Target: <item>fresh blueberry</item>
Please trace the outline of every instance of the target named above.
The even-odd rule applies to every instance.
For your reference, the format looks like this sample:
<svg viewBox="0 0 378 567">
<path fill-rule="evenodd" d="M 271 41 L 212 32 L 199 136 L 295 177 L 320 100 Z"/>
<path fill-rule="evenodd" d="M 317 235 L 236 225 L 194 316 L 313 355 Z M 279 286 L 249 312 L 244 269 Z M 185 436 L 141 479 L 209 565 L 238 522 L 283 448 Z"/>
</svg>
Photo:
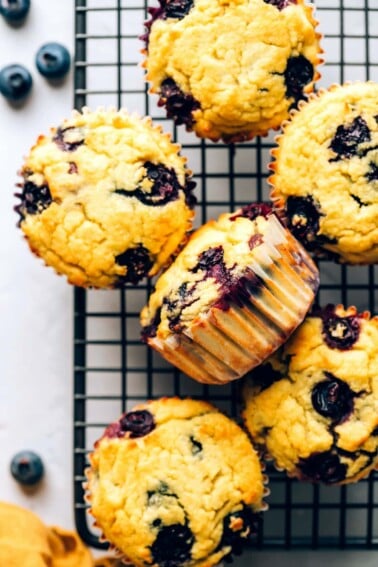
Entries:
<svg viewBox="0 0 378 567">
<path fill-rule="evenodd" d="M 0 13 L 7 21 L 12 22 L 19 22 L 23 20 L 29 12 L 30 6 L 30 0 L 0 0 Z"/>
<path fill-rule="evenodd" d="M 35 452 L 26 450 L 18 453 L 12 459 L 10 467 L 11 473 L 15 480 L 21 484 L 31 486 L 37 484 L 43 476 L 44 472 L 44 467 L 41 458 Z"/>
<path fill-rule="evenodd" d="M 39 72 L 45 77 L 49 79 L 60 79 L 64 77 L 69 70 L 71 62 L 70 54 L 66 47 L 61 44 L 51 42 L 41 46 L 36 55 L 36 65 Z"/>
<path fill-rule="evenodd" d="M 337 378 L 330 373 L 326 373 L 328 379 L 318 383 L 313 387 L 311 398 L 314 409 L 321 415 L 332 419 L 335 423 L 339 423 L 347 419 L 353 409 L 353 400 L 356 394 L 351 390 L 348 384 Z"/>
<path fill-rule="evenodd" d="M 146 435 L 152 431 L 155 427 L 155 424 L 153 416 L 149 411 L 145 410 L 138 410 L 127 413 L 121 418 L 120 423 L 121 430 L 124 432 L 131 432 L 130 437 L 141 437 Z"/>
<path fill-rule="evenodd" d="M 33 82 L 32 77 L 28 70 L 24 66 L 17 64 L 11 64 L 1 69 L 0 74 L 0 91 L 3 96 L 10 101 L 18 101 L 23 99 L 28 95 L 31 90 Z"/>
</svg>

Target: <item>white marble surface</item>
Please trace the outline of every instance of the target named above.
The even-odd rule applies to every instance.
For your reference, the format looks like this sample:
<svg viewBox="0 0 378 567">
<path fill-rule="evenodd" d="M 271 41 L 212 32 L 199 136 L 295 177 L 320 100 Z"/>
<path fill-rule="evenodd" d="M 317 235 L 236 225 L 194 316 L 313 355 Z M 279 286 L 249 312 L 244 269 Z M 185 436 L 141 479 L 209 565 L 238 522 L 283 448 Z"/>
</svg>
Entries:
<svg viewBox="0 0 378 567">
<path fill-rule="evenodd" d="M 34 56 L 39 46 L 46 41 L 61 41 L 73 52 L 73 3 L 69 0 L 32 0 L 32 9 L 27 22 L 20 29 L 12 29 L 0 19 L 0 67 L 15 61 L 24 64 L 31 70 L 34 80 L 33 94 L 23 108 L 14 109 L 0 98 L 0 209 L 1 213 L 0 232 L 0 438 L 0 499 L 17 503 L 33 510 L 47 523 L 59 524 L 68 528 L 74 527 L 72 481 L 72 291 L 63 279 L 56 276 L 33 257 L 16 226 L 17 216 L 12 210 L 15 203 L 13 194 L 22 157 L 39 133 L 47 130 L 50 125 L 58 123 L 70 111 L 72 104 L 72 74 L 60 88 L 53 87 L 37 74 L 34 64 Z M 252 563 L 257 567 L 300 564 L 309 567 L 327 565 L 348 567 L 362 564 L 366 567 L 377 566 L 378 554 L 373 552 L 259 552 L 252 554 L 248 553 L 234 562 L 235 567 L 246 567 Z M 46 467 L 46 476 L 41 486 L 32 493 L 23 491 L 10 475 L 9 464 L 14 453 L 25 448 L 34 450 L 42 456 Z"/>
<path fill-rule="evenodd" d="M 24 505 L 36 511 L 48 522 L 53 522 L 68 526 L 73 524 L 71 477 L 71 458 L 72 422 L 71 415 L 72 361 L 71 348 L 72 290 L 31 254 L 16 225 L 18 217 L 12 209 L 16 202 L 13 196 L 22 159 L 37 135 L 62 119 L 72 108 L 72 72 L 62 86 L 52 87 L 37 72 L 34 63 L 35 52 L 46 41 L 60 41 L 73 51 L 73 2 L 57 0 L 32 0 L 32 7 L 28 19 L 22 27 L 13 29 L 0 18 L 0 67 L 16 62 L 25 65 L 33 75 L 34 83 L 32 94 L 24 106 L 16 109 L 10 106 L 4 98 L 0 96 L 0 176 L 1 180 L 0 201 L 1 220 L 0 227 L 0 441 L 2 449 L 0 457 L 0 498 Z M 46 478 L 34 495 L 24 493 L 9 475 L 9 463 L 14 453 L 25 448 L 32 449 L 41 454 L 46 466 Z"/>
</svg>

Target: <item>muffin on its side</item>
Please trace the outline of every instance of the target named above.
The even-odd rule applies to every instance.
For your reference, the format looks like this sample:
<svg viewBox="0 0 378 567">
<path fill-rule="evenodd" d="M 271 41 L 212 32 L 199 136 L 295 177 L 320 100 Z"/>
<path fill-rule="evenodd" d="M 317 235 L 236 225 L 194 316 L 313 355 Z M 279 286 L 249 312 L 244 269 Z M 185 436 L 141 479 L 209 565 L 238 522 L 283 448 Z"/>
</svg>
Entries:
<svg viewBox="0 0 378 567">
<path fill-rule="evenodd" d="M 222 214 L 217 221 L 211 220 L 194 233 L 173 263 L 160 277 L 146 307 L 141 311 L 142 338 L 163 356 L 194 379 L 206 383 L 222 384 L 238 378 L 260 363 L 283 343 L 304 318 L 314 298 L 318 285 L 318 270 L 306 252 L 272 212 L 267 204 L 250 204 L 231 214 Z"/>
<path fill-rule="evenodd" d="M 329 305 L 321 310 L 317 310 L 303 322 L 288 342 L 267 361 L 248 376 L 244 390 L 245 409 L 243 415 L 245 424 L 253 439 L 274 461 L 277 467 L 302 480 L 333 485 L 337 485 L 355 482 L 367 475 L 378 463 L 378 317 L 369 318 L 367 311 L 361 314 L 353 307 L 345 309 L 341 306 Z"/>
<path fill-rule="evenodd" d="M 321 61 L 319 56 L 322 51 L 319 45 L 320 35 L 316 31 L 317 23 L 313 16 L 313 6 L 300 0 L 160 0 L 160 7 L 151 9 L 151 19 L 147 24 L 145 59 L 146 77 L 150 84 L 150 91 L 159 95 L 159 106 L 164 106 L 168 116 L 203 138 L 228 142 L 242 141 L 278 128 L 293 106 L 313 90 L 314 82 L 320 77 L 317 67 Z"/>
<path fill-rule="evenodd" d="M 41 258 L 58 273 L 66 276 L 69 282 L 77 286 L 101 288 L 118 287 L 128 283 L 136 283 L 145 276 L 152 276 L 167 264 L 185 240 L 192 223 L 195 200 L 192 194 L 194 184 L 186 167 L 186 159 L 179 155 L 179 146 L 171 142 L 170 137 L 152 124 L 150 119 L 128 114 L 125 110 L 99 110 L 92 112 L 85 108 L 81 113 L 76 112 L 60 126 L 52 129 L 49 135 L 39 137 L 26 159 L 21 172 L 23 183 L 19 184 L 21 191 L 17 196 L 21 202 L 15 207 L 20 216 L 19 225 L 32 251 Z"/>
<path fill-rule="evenodd" d="M 207 402 L 175 398 L 164 398 L 139 405 L 108 427 L 90 457 L 90 467 L 86 472 L 88 480 L 87 488 L 90 511 L 104 536 L 125 559 L 137 567 L 154 566 L 210 567 L 219 563 L 224 558 L 240 553 L 244 544 L 256 531 L 261 511 L 266 508 L 262 498 L 267 492 L 259 459 L 245 432 L 233 421 Z"/>
<path fill-rule="evenodd" d="M 274 173 L 269 179 L 273 187 L 271 196 L 278 210 L 283 209 L 287 218 L 289 227 L 297 238 L 309 249 L 320 255 L 329 255 L 338 261 L 353 264 L 370 264 L 378 261 L 378 84 L 373 82 L 333 85 L 328 91 L 320 91 L 317 96 L 311 96 L 308 102 L 300 104 L 300 110 L 292 112 L 291 119 L 284 125 L 282 135 L 277 138 L 277 146 L 272 152 L 274 160 L 270 167 Z"/>
</svg>

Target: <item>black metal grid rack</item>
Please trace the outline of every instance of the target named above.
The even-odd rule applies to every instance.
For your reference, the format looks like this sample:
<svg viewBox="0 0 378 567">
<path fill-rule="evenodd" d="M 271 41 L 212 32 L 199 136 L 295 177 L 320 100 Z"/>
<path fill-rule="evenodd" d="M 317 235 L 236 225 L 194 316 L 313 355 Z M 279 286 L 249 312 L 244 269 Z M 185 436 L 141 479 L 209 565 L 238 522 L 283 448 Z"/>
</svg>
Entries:
<svg viewBox="0 0 378 567">
<path fill-rule="evenodd" d="M 180 128 L 176 129 L 148 94 L 140 65 L 142 43 L 139 38 L 146 18 L 147 0 L 76 0 L 75 73 L 75 107 L 122 106 L 142 114 L 148 114 L 181 144 L 197 183 L 196 193 L 198 197 L 197 224 L 251 201 L 268 199 L 267 168 L 270 150 L 274 142 L 273 136 L 246 143 L 229 146 L 204 142 Z M 77 529 L 84 540 L 94 547 L 103 547 L 89 518 L 83 498 L 82 482 L 87 455 L 107 424 L 138 401 L 168 395 L 190 395 L 209 399 L 231 415 L 236 415 L 237 407 L 234 385 L 219 387 L 202 386 L 182 375 L 139 342 L 139 312 L 146 301 L 151 285 L 147 284 L 116 291 L 91 291 L 75 290 L 74 407 L 74 492 Z M 270 486 L 272 493 L 268 500 L 270 508 L 258 533 L 256 546 L 263 549 L 312 549 L 323 548 L 378 549 L 378 477 L 376 472 L 356 485 L 338 488 L 314 486 L 289 480 L 282 474 L 270 470 Z M 322 70 L 321 86 L 352 80 L 378 80 L 378 0 L 315 0 L 320 31 L 324 34 L 323 45 L 326 63 Z M 321 261 L 320 302 L 354 304 L 360 309 L 378 313 L 378 267 L 349 267 Z"/>
</svg>

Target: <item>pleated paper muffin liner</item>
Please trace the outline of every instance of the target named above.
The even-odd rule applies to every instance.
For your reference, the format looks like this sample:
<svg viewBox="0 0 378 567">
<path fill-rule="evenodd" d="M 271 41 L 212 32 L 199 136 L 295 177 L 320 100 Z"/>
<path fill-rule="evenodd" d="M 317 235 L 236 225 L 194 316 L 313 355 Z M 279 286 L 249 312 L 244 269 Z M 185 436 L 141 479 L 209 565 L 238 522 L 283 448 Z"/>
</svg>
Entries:
<svg viewBox="0 0 378 567">
<path fill-rule="evenodd" d="M 235 286 L 237 291 L 223 297 L 221 289 L 215 303 L 204 312 L 197 315 L 178 332 L 172 332 L 165 337 L 157 330 L 156 336 L 148 336 L 147 343 L 169 361 L 191 377 L 200 382 L 211 384 L 223 384 L 239 378 L 263 361 L 282 344 L 302 321 L 311 305 L 318 287 L 319 279 L 317 268 L 303 248 L 282 225 L 274 214 L 269 214 L 260 245 L 254 248 L 253 258 L 241 275 Z M 206 224 L 196 237 L 206 239 Z M 221 307 L 226 303 L 226 308 Z"/>
</svg>

